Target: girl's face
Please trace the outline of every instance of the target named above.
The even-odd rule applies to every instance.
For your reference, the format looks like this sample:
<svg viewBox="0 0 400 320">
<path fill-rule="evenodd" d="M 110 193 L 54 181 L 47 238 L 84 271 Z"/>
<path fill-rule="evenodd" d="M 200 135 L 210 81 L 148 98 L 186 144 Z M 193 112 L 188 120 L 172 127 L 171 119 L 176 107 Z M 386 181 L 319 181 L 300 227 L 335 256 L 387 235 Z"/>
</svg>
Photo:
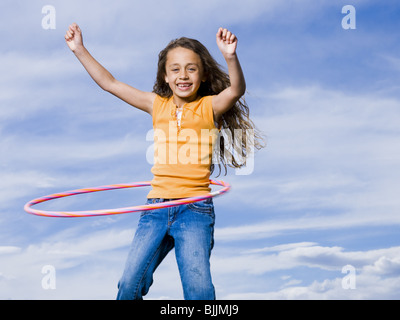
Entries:
<svg viewBox="0 0 400 320">
<path fill-rule="evenodd" d="M 174 101 L 179 107 L 186 103 L 196 100 L 197 96 L 197 92 L 201 84 L 201 82 L 206 80 L 204 74 L 202 63 L 198 54 L 191 50 L 181 47 L 177 47 L 169 51 L 167 55 L 166 66 L 166 72 L 165 81 L 167 82 L 173 93 Z"/>
</svg>

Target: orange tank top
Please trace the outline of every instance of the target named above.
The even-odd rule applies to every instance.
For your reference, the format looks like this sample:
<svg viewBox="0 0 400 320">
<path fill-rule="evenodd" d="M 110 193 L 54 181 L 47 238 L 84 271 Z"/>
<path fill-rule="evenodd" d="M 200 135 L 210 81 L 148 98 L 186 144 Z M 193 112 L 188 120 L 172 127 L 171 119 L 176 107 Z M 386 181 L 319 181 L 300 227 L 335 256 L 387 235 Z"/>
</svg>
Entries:
<svg viewBox="0 0 400 320">
<path fill-rule="evenodd" d="M 184 105 L 181 116 L 177 117 L 177 106 L 173 103 L 173 98 L 163 98 L 157 95 L 153 105 L 154 152 L 154 163 L 151 171 L 154 176 L 151 184 L 152 188 L 147 197 L 152 198 L 162 198 L 169 199 L 191 197 L 201 195 L 210 192 L 209 181 L 213 147 L 218 135 L 218 130 L 214 124 L 212 104 L 212 96 L 200 97 L 196 100 Z"/>
</svg>

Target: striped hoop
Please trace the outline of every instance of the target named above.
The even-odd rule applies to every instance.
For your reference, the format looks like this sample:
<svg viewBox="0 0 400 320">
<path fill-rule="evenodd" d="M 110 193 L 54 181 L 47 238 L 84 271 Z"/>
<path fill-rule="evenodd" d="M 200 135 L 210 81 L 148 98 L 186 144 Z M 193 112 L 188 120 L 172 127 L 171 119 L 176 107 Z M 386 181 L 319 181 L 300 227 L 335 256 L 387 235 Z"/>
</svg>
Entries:
<svg viewBox="0 0 400 320">
<path fill-rule="evenodd" d="M 32 206 L 55 199 L 81 194 L 110 190 L 131 188 L 142 187 L 151 185 L 150 181 L 139 182 L 124 184 L 119 184 L 109 185 L 92 188 L 85 188 L 53 194 L 32 200 L 25 204 L 24 209 L 26 212 L 34 215 L 50 217 L 85 217 L 122 214 L 126 213 L 151 210 L 161 208 L 177 206 L 200 201 L 226 193 L 230 188 L 230 184 L 217 180 L 210 180 L 210 184 L 222 186 L 222 188 L 216 191 L 200 196 L 178 199 L 160 203 L 134 206 L 115 209 L 96 210 L 86 211 L 48 211 L 33 209 Z"/>
</svg>

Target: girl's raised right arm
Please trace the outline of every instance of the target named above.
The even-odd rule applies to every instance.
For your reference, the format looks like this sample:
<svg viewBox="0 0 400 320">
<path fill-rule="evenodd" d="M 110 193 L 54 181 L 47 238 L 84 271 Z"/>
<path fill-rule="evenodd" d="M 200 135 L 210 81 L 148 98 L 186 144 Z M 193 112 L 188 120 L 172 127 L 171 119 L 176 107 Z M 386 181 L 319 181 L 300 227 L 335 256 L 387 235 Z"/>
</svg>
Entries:
<svg viewBox="0 0 400 320">
<path fill-rule="evenodd" d="M 105 69 L 102 65 L 95 60 L 84 46 L 82 38 L 82 33 L 78 25 L 75 23 L 70 26 L 66 33 L 65 38 L 67 44 L 95 82 L 104 90 L 116 96 L 131 105 L 152 115 L 152 111 L 155 94 L 151 92 L 144 92 L 115 79 L 110 72 Z"/>
</svg>

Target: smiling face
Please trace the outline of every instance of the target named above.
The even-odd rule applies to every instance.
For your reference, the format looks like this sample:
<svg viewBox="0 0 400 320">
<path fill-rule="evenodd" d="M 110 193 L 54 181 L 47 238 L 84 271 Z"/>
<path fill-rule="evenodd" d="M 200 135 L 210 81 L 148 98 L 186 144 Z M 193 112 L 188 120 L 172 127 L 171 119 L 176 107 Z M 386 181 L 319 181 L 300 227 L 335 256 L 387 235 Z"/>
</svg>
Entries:
<svg viewBox="0 0 400 320">
<path fill-rule="evenodd" d="M 197 93 L 202 81 L 206 81 L 201 60 L 198 54 L 191 50 L 181 47 L 177 47 L 168 52 L 166 63 L 166 72 L 165 79 L 173 93 L 174 102 L 180 107 L 184 104 L 193 101 L 197 99 Z"/>
</svg>

